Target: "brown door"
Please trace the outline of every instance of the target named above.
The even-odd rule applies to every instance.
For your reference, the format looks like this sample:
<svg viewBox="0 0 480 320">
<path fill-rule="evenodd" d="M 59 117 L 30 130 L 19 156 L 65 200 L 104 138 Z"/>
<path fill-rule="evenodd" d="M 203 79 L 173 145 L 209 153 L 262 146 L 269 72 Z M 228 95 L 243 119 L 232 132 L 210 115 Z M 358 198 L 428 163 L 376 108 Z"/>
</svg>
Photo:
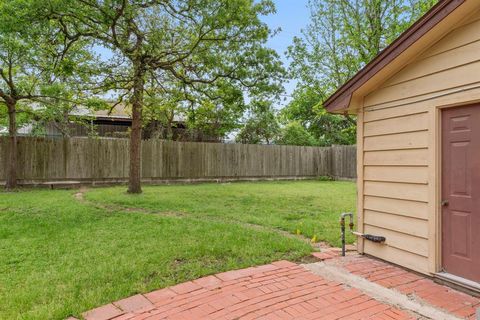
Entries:
<svg viewBox="0 0 480 320">
<path fill-rule="evenodd" d="M 476 105 L 446 109 L 442 113 L 442 229 L 442 255 L 444 271 L 473 281 L 480 282 L 480 104 Z"/>
</svg>

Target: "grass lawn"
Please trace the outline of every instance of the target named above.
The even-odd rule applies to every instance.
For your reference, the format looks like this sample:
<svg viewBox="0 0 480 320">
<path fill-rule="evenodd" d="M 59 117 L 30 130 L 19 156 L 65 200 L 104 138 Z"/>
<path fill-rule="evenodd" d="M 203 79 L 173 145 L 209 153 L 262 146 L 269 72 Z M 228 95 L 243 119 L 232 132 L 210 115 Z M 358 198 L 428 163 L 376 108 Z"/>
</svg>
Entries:
<svg viewBox="0 0 480 320">
<path fill-rule="evenodd" d="M 73 196 L 79 190 L 29 190 L 13 193 L 0 193 L 0 319 L 62 319 L 71 314 L 77 315 L 86 310 L 136 293 L 149 291 L 206 275 L 227 270 L 262 264 L 281 259 L 299 260 L 313 249 L 307 243 L 294 237 L 289 237 L 277 231 L 299 232 L 308 237 L 316 235 L 318 240 L 339 245 L 338 213 L 353 210 L 355 199 L 354 183 L 305 181 L 301 182 L 272 182 L 160 186 L 144 187 L 143 195 L 127 195 L 124 187 L 89 189 L 82 202 Z"/>
</svg>

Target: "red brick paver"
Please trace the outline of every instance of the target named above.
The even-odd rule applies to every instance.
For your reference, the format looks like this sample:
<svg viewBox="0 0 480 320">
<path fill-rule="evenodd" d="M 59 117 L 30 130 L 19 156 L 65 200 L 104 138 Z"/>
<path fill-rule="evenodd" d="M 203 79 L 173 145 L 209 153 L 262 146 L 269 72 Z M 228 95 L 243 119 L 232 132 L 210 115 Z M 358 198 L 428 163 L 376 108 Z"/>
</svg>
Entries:
<svg viewBox="0 0 480 320">
<path fill-rule="evenodd" d="M 337 251 L 327 250 L 320 252 L 313 252 L 312 255 L 313 256 L 318 259 L 322 261 L 332 259 L 337 258 L 341 256 L 341 253 Z"/>
<path fill-rule="evenodd" d="M 395 290 L 412 297 L 418 298 L 424 302 L 448 312 L 461 318 L 472 319 L 476 319 L 476 311 L 480 306 L 480 299 L 436 283 L 432 280 L 379 260 L 363 256 L 356 255 L 349 257 L 330 260 L 326 262 L 344 268 L 353 274 L 360 276 L 370 281 Z"/>
<path fill-rule="evenodd" d="M 83 314 L 83 317 L 87 320 L 106 320 L 111 319 L 123 314 L 123 312 L 118 308 L 112 304 L 107 304 L 109 305 L 102 306 L 89 311 Z"/>
<path fill-rule="evenodd" d="M 287 261 L 279 261 L 268 265 L 226 272 L 184 283 L 168 288 L 162 289 L 143 295 L 137 295 L 85 313 L 84 317 L 89 320 L 129 320 L 192 319 L 333 319 L 416 319 L 408 313 L 377 301 L 355 289 L 346 287 L 340 283 L 326 280 L 295 264 Z"/>
</svg>

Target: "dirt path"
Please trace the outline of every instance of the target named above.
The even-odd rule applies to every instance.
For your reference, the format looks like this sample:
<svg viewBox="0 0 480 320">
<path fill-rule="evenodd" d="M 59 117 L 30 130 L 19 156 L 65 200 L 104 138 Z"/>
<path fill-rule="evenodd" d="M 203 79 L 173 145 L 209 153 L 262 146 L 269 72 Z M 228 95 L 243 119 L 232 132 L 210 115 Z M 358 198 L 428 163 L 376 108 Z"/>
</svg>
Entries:
<svg viewBox="0 0 480 320">
<path fill-rule="evenodd" d="M 88 188 L 84 186 L 82 186 L 78 191 L 78 192 L 74 194 L 75 199 L 81 202 L 83 202 L 85 201 L 84 196 L 85 193 L 87 192 Z"/>
<path fill-rule="evenodd" d="M 294 234 L 284 230 L 262 225 L 253 224 L 238 220 L 229 218 L 227 219 L 209 216 L 208 215 L 201 217 L 196 217 L 184 212 L 164 211 L 151 210 L 143 208 L 127 207 L 119 205 L 106 205 L 93 202 L 85 199 L 85 194 L 89 189 L 86 187 L 81 187 L 74 195 L 75 200 L 98 209 L 104 210 L 110 212 L 123 212 L 134 213 L 151 214 L 172 217 L 188 217 L 192 219 L 204 221 L 207 220 L 214 222 L 231 223 L 250 229 L 258 231 L 262 231 L 273 232 L 285 237 L 292 239 L 300 240 L 312 246 L 315 250 L 319 251 L 325 249 L 331 248 L 331 246 L 324 242 L 320 242 L 312 243 L 310 238 L 300 235 Z"/>
</svg>

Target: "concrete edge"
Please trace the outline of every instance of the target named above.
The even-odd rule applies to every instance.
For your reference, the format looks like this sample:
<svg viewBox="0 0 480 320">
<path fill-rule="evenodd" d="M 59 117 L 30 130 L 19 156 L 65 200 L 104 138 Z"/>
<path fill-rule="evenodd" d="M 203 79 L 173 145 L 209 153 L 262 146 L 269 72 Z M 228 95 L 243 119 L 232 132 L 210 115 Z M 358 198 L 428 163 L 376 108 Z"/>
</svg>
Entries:
<svg viewBox="0 0 480 320">
<path fill-rule="evenodd" d="M 369 296 L 381 302 L 424 317 L 437 320 L 459 320 L 461 319 L 449 313 L 418 301 L 410 299 L 407 295 L 401 293 L 395 290 L 389 289 L 358 276 L 350 273 L 337 267 L 330 266 L 322 262 L 315 263 L 301 265 L 305 268 L 315 274 L 330 280 L 340 282 L 344 284 L 357 289 Z"/>
</svg>

